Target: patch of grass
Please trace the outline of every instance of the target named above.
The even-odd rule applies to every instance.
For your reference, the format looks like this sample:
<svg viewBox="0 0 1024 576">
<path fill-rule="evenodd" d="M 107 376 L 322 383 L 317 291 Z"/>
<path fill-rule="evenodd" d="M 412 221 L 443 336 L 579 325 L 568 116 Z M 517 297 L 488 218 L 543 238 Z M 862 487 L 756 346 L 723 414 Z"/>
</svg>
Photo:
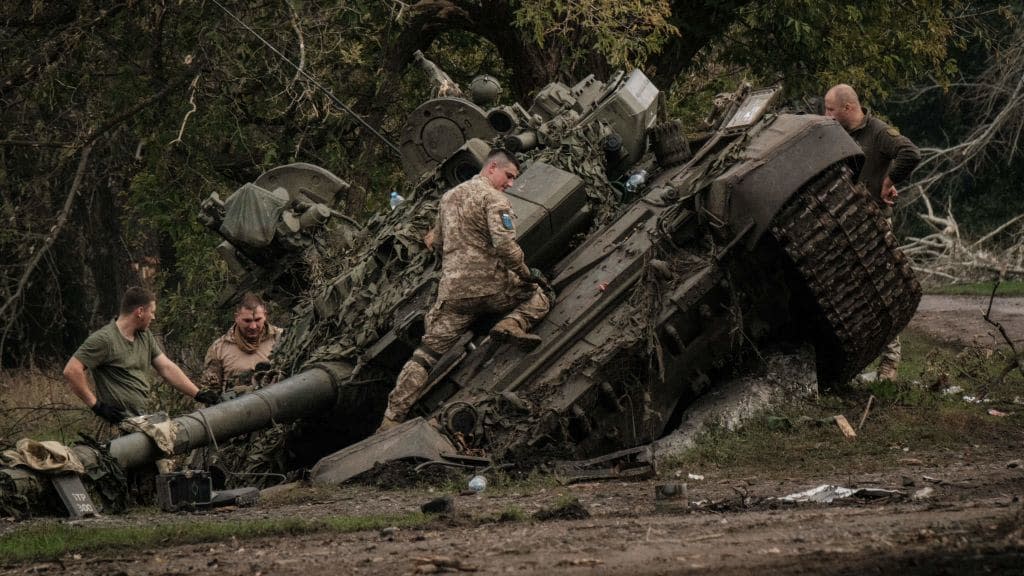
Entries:
<svg viewBox="0 0 1024 576">
<path fill-rule="evenodd" d="M 991 296 L 994 282 L 982 282 L 959 284 L 953 284 L 925 287 L 925 292 L 931 294 L 958 295 L 968 295 Z M 1024 296 L 1024 281 L 1002 281 L 1000 284 L 996 295 L 1005 297 L 1016 296 Z"/>
<path fill-rule="evenodd" d="M 215 542 L 235 538 L 240 539 L 325 532 L 344 533 L 380 529 L 390 526 L 402 528 L 420 526 L 430 522 L 429 518 L 419 513 L 414 514 L 353 517 L 333 517 L 311 520 L 297 518 L 259 519 L 227 522 L 201 521 L 176 522 L 172 524 L 128 527 L 91 527 L 79 525 L 55 524 L 36 525 L 0 537 L 0 558 L 10 561 L 31 561 L 54 560 L 66 554 L 124 549 L 138 550 L 149 547 Z"/>
<path fill-rule="evenodd" d="M 525 521 L 527 517 L 526 513 L 519 507 L 512 505 L 503 510 L 497 518 L 497 522 L 514 522 Z"/>
<path fill-rule="evenodd" d="M 685 453 L 668 466 L 686 469 L 719 469 L 734 474 L 783 473 L 813 477 L 823 474 L 879 471 L 896 464 L 903 458 L 914 457 L 915 451 L 962 450 L 975 446 L 1004 447 L 1024 443 L 1024 418 L 1018 415 L 1001 418 L 989 416 L 980 406 L 940 403 L 925 409 L 878 401 L 874 405 L 869 417 L 855 439 L 846 439 L 836 425 L 825 420 L 835 414 L 811 403 L 792 407 L 784 413 L 793 422 L 803 415 L 811 418 L 789 428 L 777 426 L 768 414 L 754 420 L 737 432 L 714 430 L 702 437 L 695 448 Z M 857 427 L 862 407 L 851 404 L 843 413 L 852 426 Z"/>
<path fill-rule="evenodd" d="M 1024 442 L 1024 409 L 1010 402 L 1024 390 L 1024 380 L 1019 373 L 1010 374 L 1002 383 L 995 381 L 1007 359 L 1004 352 L 971 348 L 961 349 L 912 330 L 902 335 L 903 357 L 898 381 L 857 384 L 839 394 L 824 394 L 818 399 L 794 403 L 751 420 L 740 431 L 712 430 L 699 439 L 697 446 L 667 464 L 666 468 L 725 470 L 730 474 L 782 473 L 814 477 L 824 474 L 880 471 L 897 464 L 901 459 L 915 457 L 915 452 L 1017 450 Z M 842 413 L 855 429 L 871 395 L 875 397 L 867 420 L 855 439 L 845 439 L 831 417 Z M 990 416 L 986 411 L 993 406 L 1011 414 L 1005 417 Z M 965 402 L 963 396 L 992 399 L 990 403 Z M 943 392 L 956 385 L 961 391 L 948 394 Z"/>
<path fill-rule="evenodd" d="M 962 347 L 939 341 L 924 333 L 914 330 L 907 330 L 902 334 L 903 360 L 900 366 L 897 387 L 903 391 L 902 401 L 909 404 L 911 397 L 925 395 L 931 399 L 952 387 L 958 387 L 963 391 L 951 396 L 961 400 L 964 395 L 1004 402 L 1021 395 L 1024 388 L 1024 377 L 1015 369 L 999 380 L 1004 368 L 1009 364 L 1012 352 L 1007 347 L 991 348 L 976 346 Z"/>
</svg>

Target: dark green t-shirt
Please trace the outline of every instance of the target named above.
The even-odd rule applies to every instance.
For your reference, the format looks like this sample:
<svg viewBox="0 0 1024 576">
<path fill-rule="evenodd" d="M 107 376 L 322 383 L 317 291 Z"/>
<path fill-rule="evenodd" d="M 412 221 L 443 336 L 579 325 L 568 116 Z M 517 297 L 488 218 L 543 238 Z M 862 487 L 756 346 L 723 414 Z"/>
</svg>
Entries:
<svg viewBox="0 0 1024 576">
<path fill-rule="evenodd" d="M 154 373 L 152 363 L 162 352 L 150 330 L 136 332 L 134 341 L 128 341 L 120 332 L 114 321 L 90 335 L 73 355 L 86 366 L 93 380 L 99 401 L 122 409 L 129 415 L 148 414 L 150 387 Z"/>
</svg>

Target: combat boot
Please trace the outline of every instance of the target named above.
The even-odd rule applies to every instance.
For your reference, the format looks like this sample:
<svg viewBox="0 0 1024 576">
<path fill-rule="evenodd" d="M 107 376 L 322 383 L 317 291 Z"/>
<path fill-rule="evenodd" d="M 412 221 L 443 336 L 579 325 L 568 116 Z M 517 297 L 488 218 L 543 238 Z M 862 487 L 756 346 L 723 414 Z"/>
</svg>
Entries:
<svg viewBox="0 0 1024 576">
<path fill-rule="evenodd" d="M 513 342 L 525 350 L 531 350 L 535 348 L 540 344 L 542 340 L 539 336 L 525 332 L 518 321 L 513 318 L 506 317 L 497 323 L 490 331 L 490 336 L 496 340 Z"/>
<path fill-rule="evenodd" d="M 877 370 L 877 377 L 879 381 L 897 381 L 897 373 L 898 363 L 890 359 L 883 359 L 880 363 Z"/>
</svg>

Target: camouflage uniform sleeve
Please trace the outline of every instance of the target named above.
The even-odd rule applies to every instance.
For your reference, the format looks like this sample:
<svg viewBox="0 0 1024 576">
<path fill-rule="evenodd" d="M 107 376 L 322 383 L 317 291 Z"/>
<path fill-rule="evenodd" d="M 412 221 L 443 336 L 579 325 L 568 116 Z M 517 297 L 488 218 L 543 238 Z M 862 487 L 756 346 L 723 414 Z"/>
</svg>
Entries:
<svg viewBox="0 0 1024 576">
<path fill-rule="evenodd" d="M 501 196 L 491 196 L 486 207 L 487 224 L 493 246 L 499 259 L 506 268 L 521 277 L 527 278 L 531 275 L 529 269 L 525 264 L 523 252 L 517 242 L 512 210 L 508 200 Z"/>
<path fill-rule="evenodd" d="M 919 149 L 910 139 L 903 135 L 896 128 L 888 127 L 884 130 L 880 131 L 877 138 L 879 151 L 885 156 L 892 159 L 889 176 L 893 183 L 898 184 L 905 181 L 921 160 Z"/>
<path fill-rule="evenodd" d="M 438 253 L 442 253 L 444 244 L 444 235 L 440 218 L 438 218 L 430 231 L 434 236 L 434 243 L 431 249 Z"/>
<path fill-rule="evenodd" d="M 218 339 L 209 348 L 206 355 L 204 363 L 204 368 L 199 380 L 198 386 L 202 389 L 206 389 L 221 390 L 223 383 L 223 364 L 219 354 L 219 346 L 220 340 Z"/>
</svg>

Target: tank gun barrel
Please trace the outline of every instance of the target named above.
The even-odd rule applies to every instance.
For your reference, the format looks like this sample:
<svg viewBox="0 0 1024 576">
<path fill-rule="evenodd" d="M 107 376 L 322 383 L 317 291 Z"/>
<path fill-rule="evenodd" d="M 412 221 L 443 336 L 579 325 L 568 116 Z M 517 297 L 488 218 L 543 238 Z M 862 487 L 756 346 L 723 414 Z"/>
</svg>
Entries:
<svg viewBox="0 0 1024 576">
<path fill-rule="evenodd" d="M 337 397 L 336 375 L 349 372 L 348 366 L 332 364 L 306 370 L 273 385 L 220 404 L 201 409 L 174 419 L 172 426 L 175 431 L 174 454 L 180 454 L 243 434 L 267 428 L 278 423 L 285 423 L 331 409 Z M 113 439 L 109 447 L 111 456 L 125 469 L 135 468 L 166 456 L 148 436 L 140 431 Z M 75 446 L 76 451 L 92 451 L 87 446 Z M 85 461 L 94 461 L 93 455 L 86 455 Z"/>
<path fill-rule="evenodd" d="M 426 58 L 419 49 L 414 54 L 414 59 L 426 74 L 432 85 L 432 91 L 435 97 L 448 97 L 463 98 L 462 89 L 448 74 L 432 61 Z"/>
</svg>

